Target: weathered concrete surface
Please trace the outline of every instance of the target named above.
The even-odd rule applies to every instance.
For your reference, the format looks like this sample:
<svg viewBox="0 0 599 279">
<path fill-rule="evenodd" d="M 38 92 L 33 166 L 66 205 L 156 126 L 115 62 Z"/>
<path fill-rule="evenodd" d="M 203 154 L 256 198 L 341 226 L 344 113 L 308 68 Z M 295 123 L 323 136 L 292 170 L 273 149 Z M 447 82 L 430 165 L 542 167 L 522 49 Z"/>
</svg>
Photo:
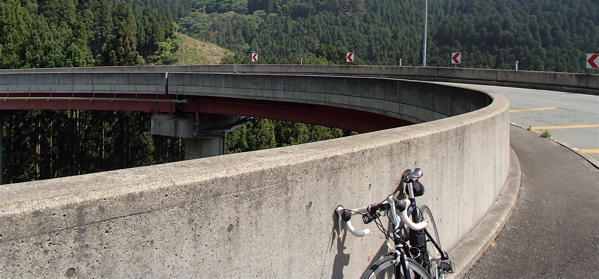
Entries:
<svg viewBox="0 0 599 279">
<path fill-rule="evenodd" d="M 490 85 L 509 86 L 590 94 L 599 95 L 599 75 L 574 73 L 556 72 L 522 71 L 470 68 L 438 67 L 406 67 L 384 66 L 333 66 L 311 65 L 263 65 L 259 64 L 247 65 L 217 65 L 183 66 L 130 67 L 104 67 L 82 68 L 38 69 L 16 70 L 0 70 L 0 73 L 45 72 L 80 73 L 84 72 L 141 73 L 188 72 L 214 72 L 237 73 L 304 74 L 346 75 L 353 76 L 365 75 L 370 76 L 389 76 L 430 81 L 458 82 Z"/>
<path fill-rule="evenodd" d="M 73 72 L 69 73 L 53 72 L 37 72 L 29 71 L 16 74 L 0 74 L 0 93 L 16 94 L 19 93 L 68 93 L 113 94 L 134 94 L 138 93 L 153 94 L 164 94 L 166 83 L 165 73 L 119 73 L 117 74 L 108 72 L 96 73 Z"/>
<path fill-rule="evenodd" d="M 187 115 L 178 115 L 160 114 L 152 116 L 151 120 L 150 131 L 152 134 L 166 136 L 174 137 L 193 138 L 194 126 L 195 119 L 191 116 Z"/>
<path fill-rule="evenodd" d="M 185 140 L 185 160 L 195 159 L 215 156 L 224 155 L 226 147 L 225 139 L 224 135 L 221 137 L 200 137 L 188 139 Z"/>
<path fill-rule="evenodd" d="M 434 84 L 393 79 L 371 78 L 304 76 L 293 76 L 254 74 L 231 74 L 169 73 L 169 94 L 175 94 L 189 96 L 205 96 L 265 100 L 333 106 L 381 114 L 406 120 L 415 123 L 431 121 L 475 110 L 488 105 L 491 101 L 490 97 L 475 91 L 461 88 L 438 86 Z"/>
<path fill-rule="evenodd" d="M 490 209 L 505 184 L 508 173 L 509 149 L 508 102 L 502 96 L 436 85 L 421 85 L 381 79 L 380 84 L 413 85 L 417 88 L 437 88 L 429 92 L 466 92 L 453 97 L 490 96 L 490 105 L 471 112 L 420 124 L 309 144 L 146 167 L 4 186 L 0 186 L 0 277 L 36 278 L 69 276 L 81 278 L 166 277 L 195 277 L 199 274 L 208 277 L 275 277 L 306 278 L 359 276 L 383 245 L 383 238 L 377 233 L 365 238 L 356 238 L 342 231 L 342 240 L 334 238 L 338 233 L 334 213 L 335 206 L 357 207 L 380 201 L 396 186 L 400 175 L 405 168 L 421 167 L 425 172 L 426 195 L 420 201 L 433 209 L 445 248 L 450 250 L 460 242 Z M 374 89 L 362 92 L 364 96 L 390 97 Z M 357 92 L 348 91 L 348 100 L 355 100 Z M 374 101 L 374 109 L 381 109 Z"/>
<path fill-rule="evenodd" d="M 521 183 L 521 174 L 520 163 L 516 154 L 511 149 L 510 157 L 509 177 L 504 188 L 493 206 L 476 226 L 457 246 L 448 252 L 454 265 L 454 273 L 446 275 L 446 278 L 463 278 L 464 276 L 476 262 L 491 244 L 509 219 L 517 201 Z M 489 279 L 494 276 L 488 276 Z"/>
<path fill-rule="evenodd" d="M 413 123 L 432 121 L 482 108 L 492 102 L 490 97 L 472 90 L 404 80 L 380 78 L 300 75 L 283 75 L 236 73 L 134 73 L 128 72 L 108 74 L 104 72 L 73 73 L 24 72 L 0 75 L 0 93 L 5 97 L 28 98 L 43 95 L 42 102 L 50 109 L 55 109 L 49 101 L 53 96 L 68 97 L 76 97 L 124 99 L 128 103 L 135 103 L 136 94 L 142 94 L 146 100 L 152 97 L 157 101 L 167 98 L 185 99 L 190 103 L 179 103 L 180 106 L 197 107 L 196 113 L 203 109 L 201 97 L 232 98 L 248 100 L 258 100 L 317 105 L 346 109 L 380 115 Z M 328 121 L 345 124 L 348 114 L 329 115 Z M 6 109 L 19 109 L 16 103 L 10 100 L 4 104 Z M 362 126 L 358 131 L 373 131 Z M 345 125 L 345 129 L 352 129 L 351 125 Z M 307 113 L 297 113 L 296 118 Z M 159 125 L 161 121 L 155 121 L 157 126 L 171 126 Z M 175 111 L 174 103 L 169 110 Z M 128 109 L 137 109 L 135 104 Z M 386 127 L 397 127 L 387 123 Z M 385 119 L 380 122 L 393 122 Z M 326 125 L 313 119 L 318 124 Z M 223 113 L 221 110 L 213 113 Z M 261 107 L 253 110 L 265 109 Z"/>
</svg>

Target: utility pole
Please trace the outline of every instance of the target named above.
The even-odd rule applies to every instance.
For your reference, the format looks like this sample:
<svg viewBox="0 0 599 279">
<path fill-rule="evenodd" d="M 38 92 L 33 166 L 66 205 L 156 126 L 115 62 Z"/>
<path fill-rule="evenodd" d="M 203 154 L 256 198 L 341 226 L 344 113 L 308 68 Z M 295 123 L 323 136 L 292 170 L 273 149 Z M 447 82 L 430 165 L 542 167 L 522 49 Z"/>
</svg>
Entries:
<svg viewBox="0 0 599 279">
<path fill-rule="evenodd" d="M 423 39 L 423 43 L 422 62 L 422 66 L 425 67 L 426 67 L 427 45 L 427 24 L 428 4 L 428 0 L 425 0 L 425 4 L 424 21 Z"/>
</svg>

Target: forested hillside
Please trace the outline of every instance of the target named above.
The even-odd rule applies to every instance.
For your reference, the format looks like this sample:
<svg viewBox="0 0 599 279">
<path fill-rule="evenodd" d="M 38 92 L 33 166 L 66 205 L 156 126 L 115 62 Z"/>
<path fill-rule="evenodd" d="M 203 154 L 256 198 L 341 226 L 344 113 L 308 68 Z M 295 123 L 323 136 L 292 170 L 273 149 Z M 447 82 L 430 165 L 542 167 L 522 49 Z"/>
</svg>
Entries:
<svg viewBox="0 0 599 279">
<path fill-rule="evenodd" d="M 109 0 L 0 0 L 0 68 L 26 68 L 135 65 L 153 62 L 170 63 L 175 57 L 168 51 L 176 47 L 176 26 L 168 12 L 161 12 L 149 6 L 143 7 L 129 4 L 123 1 L 112 4 Z M 19 112 L 3 112 L 1 116 L 4 121 L 3 181 L 8 183 L 64 176 L 145 165 L 182 159 L 183 147 L 181 139 L 151 136 L 148 131 L 150 117 L 149 113 L 88 111 L 23 111 Z M 161 55 L 154 55 L 157 50 Z"/>
<path fill-rule="evenodd" d="M 0 2 L 0 58 L 0 68 L 77 67 L 86 66 L 140 65 L 158 50 L 158 42 L 166 42 L 170 39 L 174 39 L 177 27 L 168 12 L 161 12 L 151 7 L 140 7 L 121 1 L 113 5 L 109 0 L 22 0 L 24 1 L 8 0 Z"/>
<path fill-rule="evenodd" d="M 259 53 L 263 63 L 296 62 L 300 57 L 313 58 L 319 46 L 325 44 L 356 53 L 361 62 L 371 64 L 397 65 L 399 59 L 403 58 L 403 65 L 421 65 L 422 37 L 424 10 L 424 0 L 249 0 L 180 0 L 181 8 L 169 6 L 170 11 L 180 11 L 176 20 L 185 34 L 214 43 L 234 51 L 245 53 L 254 50 Z M 429 0 L 428 66 L 450 66 L 450 52 L 462 52 L 462 67 L 513 69 L 516 60 L 520 61 L 520 70 L 585 72 L 585 53 L 599 52 L 599 2 L 595 0 Z M 168 0 L 143 1 L 164 8 Z"/>
<path fill-rule="evenodd" d="M 189 63 L 214 63 L 204 58 L 194 58 L 192 51 L 180 51 L 179 43 L 189 39 L 177 36 L 177 31 L 207 42 L 211 42 L 234 52 L 221 63 L 249 63 L 249 51 L 260 52 L 260 63 L 341 64 L 347 51 L 356 52 L 356 64 L 397 65 L 400 58 L 405 66 L 421 65 L 424 0 L 1 0 L 0 5 L 0 68 L 68 67 Z M 450 66 L 450 52 L 462 52 L 462 67 L 512 69 L 518 59 L 520 70 L 585 72 L 585 53 L 599 53 L 599 2 L 595 0 L 429 0 L 427 66 Z M 4 182 L 10 183 L 182 160 L 184 149 L 183 139 L 154 136 L 148 133 L 150 115 L 146 113 L 70 111 L 26 111 L 13 113 L 4 112 Z M 255 119 L 227 135 L 227 152 L 236 152 L 294 144 L 346 135 L 351 132 L 325 127 L 260 119 Z"/>
<path fill-rule="evenodd" d="M 23 0 L 0 1 L 0 68 L 27 68 L 140 65 L 147 64 L 197 63 L 208 64 L 217 63 L 227 51 L 175 33 L 177 27 L 165 7 L 120 1 L 98 0 Z M 183 160 L 184 148 L 184 139 L 159 136 L 149 134 L 150 114 L 141 112 L 97 111 L 22 111 L 18 112 L 2 111 L 0 115 L 3 124 L 3 183 L 10 183 L 51 178 Z M 254 119 L 228 136 L 227 152 L 238 152 L 289 145 L 342 136 L 348 132 L 333 128 L 263 119 Z"/>
</svg>

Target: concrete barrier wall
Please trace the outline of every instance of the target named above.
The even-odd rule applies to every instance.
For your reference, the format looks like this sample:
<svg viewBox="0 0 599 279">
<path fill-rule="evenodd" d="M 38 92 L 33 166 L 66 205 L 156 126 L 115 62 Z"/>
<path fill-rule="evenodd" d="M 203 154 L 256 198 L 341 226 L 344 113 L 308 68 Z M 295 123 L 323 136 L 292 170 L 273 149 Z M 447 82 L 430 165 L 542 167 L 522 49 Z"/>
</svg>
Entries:
<svg viewBox="0 0 599 279">
<path fill-rule="evenodd" d="M 230 67 L 237 72 L 276 72 L 281 73 L 290 72 L 299 73 L 303 72 L 312 74 L 317 73 L 339 75 L 353 75 L 390 76 L 411 79 L 431 81 L 441 81 L 463 83 L 473 83 L 490 85 L 509 86 L 564 91 L 599 95 L 599 75 L 556 72 L 522 71 L 487 69 L 465 68 L 423 67 L 364 66 L 335 66 L 297 65 L 293 66 L 281 65 L 274 67 L 270 65 L 217 65 L 213 66 L 199 67 L 190 66 L 193 71 L 231 71 Z"/>
<path fill-rule="evenodd" d="M 486 106 L 492 102 L 492 98 L 485 94 L 465 89 L 438 86 L 433 84 L 400 80 L 377 78 L 333 77 L 313 76 L 295 76 L 252 74 L 233 74 L 169 73 L 169 94 L 176 94 L 190 96 L 203 96 L 252 99 L 323 105 L 347 108 L 381 114 L 406 120 L 415 123 L 431 121 L 472 111 Z"/>
<path fill-rule="evenodd" d="M 245 64 L 243 65 L 212 65 L 190 66 L 165 66 L 143 67 L 104 67 L 82 68 L 33 69 L 0 70 L 0 74 L 5 73 L 42 72 L 59 72 L 63 73 L 76 72 L 111 72 L 115 73 L 130 72 L 158 73 L 169 72 L 218 72 L 241 73 L 294 73 L 337 75 L 356 75 L 389 76 L 420 80 L 435 81 L 441 81 L 518 87 L 551 90 L 599 95 L 599 75 L 591 74 L 556 72 L 522 71 L 473 68 L 425 67 L 368 66 L 333 66 L 311 65 L 277 65 L 255 64 Z"/>
<path fill-rule="evenodd" d="M 465 89 L 450 89 L 432 84 L 395 79 L 340 77 L 305 75 L 301 76 L 239 73 L 235 74 L 227 74 L 216 72 L 208 74 L 195 72 L 189 73 L 148 73 L 126 72 L 116 74 L 112 73 L 49 73 L 45 72 L 31 73 L 6 73 L 0 81 L 0 94 L 19 96 L 26 94 L 34 95 L 38 93 L 72 94 L 104 94 L 103 97 L 121 94 L 143 94 L 193 96 L 204 96 L 234 98 L 266 100 L 332 106 L 370 112 L 398 118 L 414 123 L 431 121 L 471 111 L 488 105 L 492 100 L 489 96 Z"/>
<path fill-rule="evenodd" d="M 87 93 L 110 94 L 133 94 L 137 93 L 154 94 L 164 94 L 166 83 L 165 73 L 118 73 L 120 74 L 102 72 L 90 73 L 84 73 L 70 72 L 66 73 L 48 72 L 17 72 L 9 74 L 0 74 L 0 93 L 14 94 L 41 93 Z"/>
<path fill-rule="evenodd" d="M 397 185 L 400 175 L 405 168 L 422 167 L 426 175 L 422 179 L 427 191 L 420 201 L 433 209 L 445 248 L 451 250 L 477 223 L 494 203 L 507 178 L 509 154 L 508 100 L 501 96 L 489 94 L 492 104 L 475 111 L 420 124 L 309 144 L 146 167 L 41 181 L 0 186 L 0 278 L 59 278 L 63 276 L 80 278 L 251 277 L 286 278 L 358 277 L 373 260 L 385 253 L 386 246 L 380 232 L 361 239 L 349 236 L 343 229 L 339 240 L 334 210 L 339 203 L 351 208 L 382 201 Z M 474 92 L 429 84 L 426 88 L 437 87 L 433 92 L 458 92 L 458 96 L 469 98 Z M 400 83 L 407 88 L 414 83 Z M 475 94 L 488 98 L 483 92 Z M 417 91 L 426 95 L 428 91 Z"/>
</svg>

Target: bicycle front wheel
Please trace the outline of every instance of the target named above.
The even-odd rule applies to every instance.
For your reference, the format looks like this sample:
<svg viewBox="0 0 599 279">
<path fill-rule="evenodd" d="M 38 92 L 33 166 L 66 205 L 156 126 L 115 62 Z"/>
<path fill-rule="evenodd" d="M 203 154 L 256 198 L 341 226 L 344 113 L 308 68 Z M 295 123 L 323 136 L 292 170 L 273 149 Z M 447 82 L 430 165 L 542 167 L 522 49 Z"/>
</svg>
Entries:
<svg viewBox="0 0 599 279">
<path fill-rule="evenodd" d="M 433 240 L 440 249 L 442 247 L 440 241 L 439 234 L 431 210 L 425 205 L 420 208 L 421 219 L 428 221 L 428 225 L 426 229 L 431 237 L 426 239 L 426 253 L 428 257 L 428 266 L 425 266 L 429 271 L 433 278 L 439 278 L 440 276 L 437 267 L 442 256 L 442 250 L 437 249 L 433 243 Z"/>
<path fill-rule="evenodd" d="M 400 266 L 397 268 L 400 272 L 399 276 L 396 276 L 396 264 L 395 256 L 391 255 L 387 255 L 378 261 L 368 269 L 366 273 L 362 277 L 363 279 L 382 278 L 405 278 L 403 274 L 401 274 L 402 270 Z M 429 273 L 419 264 L 414 260 L 410 258 L 406 259 L 408 271 L 410 275 L 410 278 L 419 279 L 417 278 L 426 279 L 432 279 Z"/>
</svg>

